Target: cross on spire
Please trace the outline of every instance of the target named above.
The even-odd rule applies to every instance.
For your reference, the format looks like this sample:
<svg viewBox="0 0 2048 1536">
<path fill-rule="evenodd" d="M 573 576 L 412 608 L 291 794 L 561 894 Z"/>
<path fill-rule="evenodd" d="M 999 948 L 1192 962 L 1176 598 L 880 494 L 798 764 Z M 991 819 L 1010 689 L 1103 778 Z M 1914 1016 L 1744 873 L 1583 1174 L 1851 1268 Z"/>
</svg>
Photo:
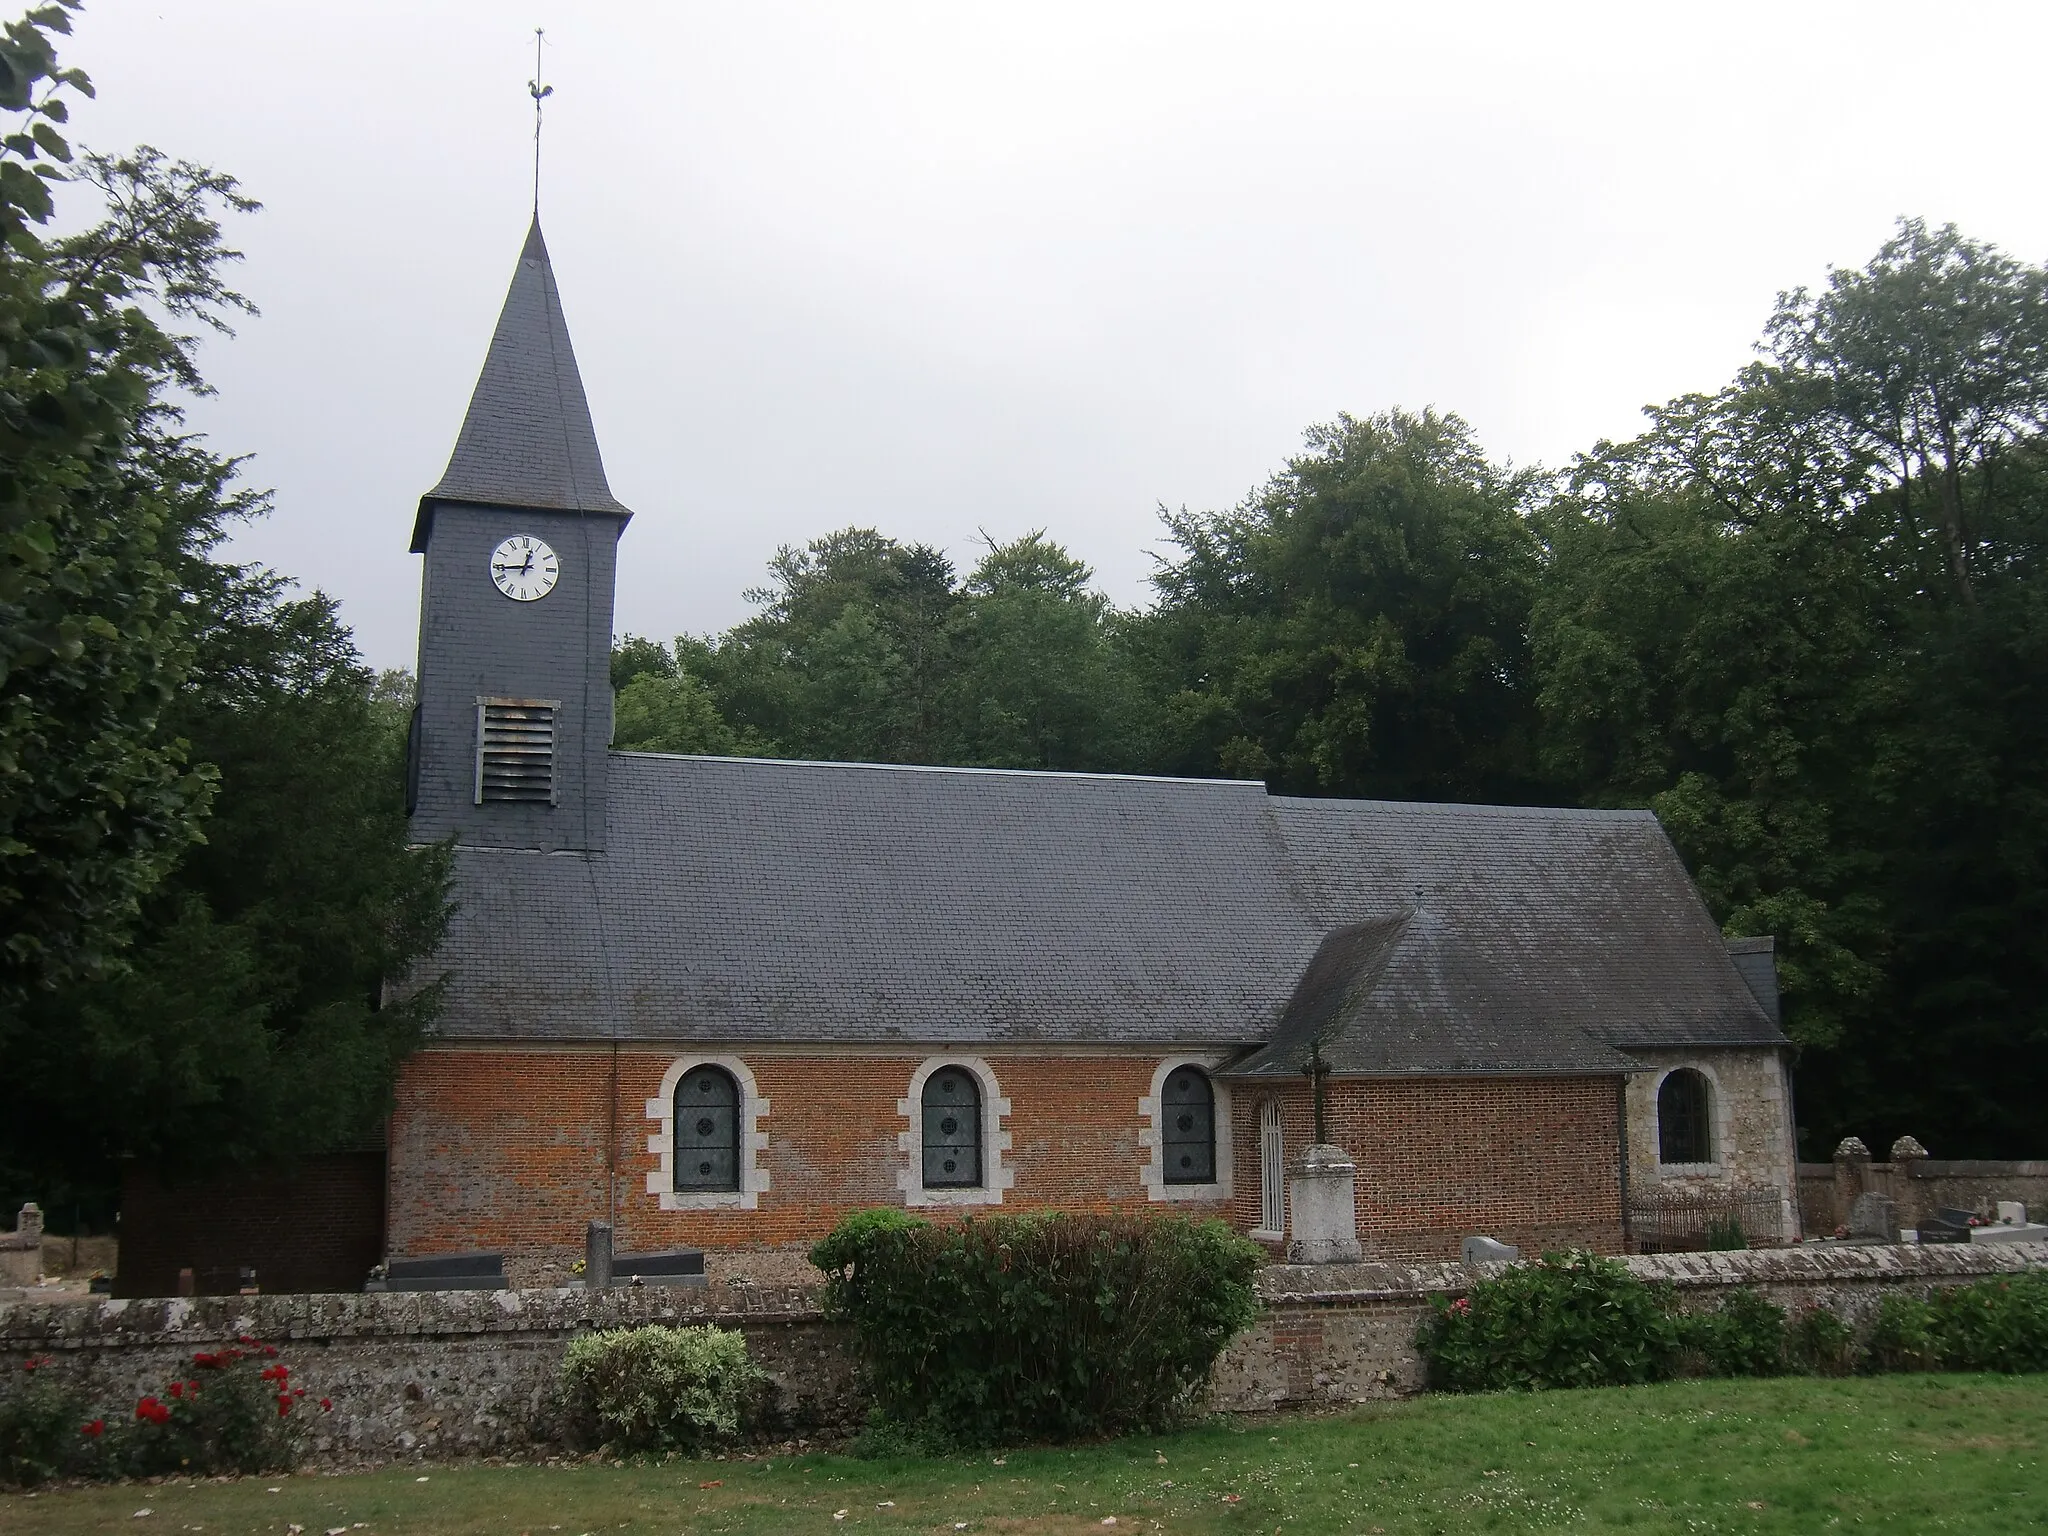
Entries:
<svg viewBox="0 0 2048 1536">
<path fill-rule="evenodd" d="M 541 84 L 544 29 L 536 28 L 534 32 L 536 53 L 535 77 L 529 81 L 529 91 L 535 106 L 533 199 L 534 210 L 537 216 L 540 181 L 542 117 L 543 99 L 552 94 L 553 86 Z"/>
</svg>

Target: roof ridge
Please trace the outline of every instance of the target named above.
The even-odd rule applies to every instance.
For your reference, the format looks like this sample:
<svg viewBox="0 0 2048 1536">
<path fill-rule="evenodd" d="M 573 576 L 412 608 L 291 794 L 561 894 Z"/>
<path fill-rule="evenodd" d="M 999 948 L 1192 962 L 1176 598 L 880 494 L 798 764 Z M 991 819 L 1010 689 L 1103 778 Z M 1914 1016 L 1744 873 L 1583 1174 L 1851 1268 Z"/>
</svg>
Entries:
<svg viewBox="0 0 2048 1536">
<path fill-rule="evenodd" d="M 1462 815 L 1490 815 L 1513 818 L 1538 819 L 1657 820 L 1654 812 L 1646 808 L 1613 808 L 1509 805 L 1475 802 L 1370 799 L 1335 796 L 1274 795 L 1270 796 L 1274 804 L 1291 808 L 1337 806 L 1411 815 L 1451 813 Z"/>
<path fill-rule="evenodd" d="M 989 767 L 964 765 L 887 763 L 858 760 L 800 759 L 613 749 L 613 757 L 778 767 L 836 769 L 916 773 L 951 773 L 1025 778 L 1123 782 L 1254 790 L 1265 798 L 1264 783 L 1254 780 L 1221 779 L 1139 774 Z"/>
</svg>

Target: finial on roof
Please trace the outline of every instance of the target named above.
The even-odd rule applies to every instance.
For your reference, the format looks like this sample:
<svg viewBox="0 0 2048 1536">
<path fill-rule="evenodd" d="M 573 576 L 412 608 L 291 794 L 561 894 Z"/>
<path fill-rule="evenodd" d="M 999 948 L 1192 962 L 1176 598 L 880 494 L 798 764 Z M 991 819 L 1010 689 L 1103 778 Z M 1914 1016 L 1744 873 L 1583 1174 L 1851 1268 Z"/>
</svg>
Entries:
<svg viewBox="0 0 2048 1536">
<path fill-rule="evenodd" d="M 537 220 L 540 178 L 542 111 L 542 100 L 552 94 L 553 86 L 541 84 L 543 29 L 537 27 L 534 32 L 536 43 L 536 68 L 534 78 L 529 81 L 529 91 L 535 107 L 533 205 Z"/>
</svg>

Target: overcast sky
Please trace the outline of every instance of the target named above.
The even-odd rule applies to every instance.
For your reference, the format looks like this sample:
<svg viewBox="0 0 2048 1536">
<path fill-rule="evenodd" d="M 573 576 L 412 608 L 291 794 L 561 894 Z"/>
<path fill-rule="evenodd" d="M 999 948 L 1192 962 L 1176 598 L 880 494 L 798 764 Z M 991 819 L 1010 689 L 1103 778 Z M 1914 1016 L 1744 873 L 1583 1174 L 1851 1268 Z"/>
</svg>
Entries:
<svg viewBox="0 0 2048 1536">
<path fill-rule="evenodd" d="M 405 551 L 417 499 L 444 467 L 530 216 L 532 27 L 547 28 L 548 112 L 541 210 L 614 492 L 637 512 L 622 550 L 618 628 L 658 636 L 729 627 L 776 546 L 858 523 L 974 561 L 979 530 L 1004 539 L 1041 526 L 1089 562 L 1118 603 L 1143 602 L 1158 505 L 1229 506 L 1285 461 L 1308 423 L 1400 405 L 1458 410 L 1497 457 L 1556 465 L 1600 437 L 1634 432 L 1643 403 L 1721 384 L 1748 356 L 1777 291 L 1868 260 L 1900 213 L 1950 221 L 2031 261 L 2048 254 L 2040 111 L 2048 6 L 1251 4 L 815 4 L 449 0 L 92 0 L 65 57 L 94 75 L 101 98 L 73 119 L 83 142 L 111 150 L 140 140 L 236 174 L 267 209 L 234 230 L 262 316 L 208 355 L 219 396 L 193 418 L 277 494 L 277 510 L 235 549 L 335 594 L 374 664 L 413 663 L 419 562 Z"/>
</svg>

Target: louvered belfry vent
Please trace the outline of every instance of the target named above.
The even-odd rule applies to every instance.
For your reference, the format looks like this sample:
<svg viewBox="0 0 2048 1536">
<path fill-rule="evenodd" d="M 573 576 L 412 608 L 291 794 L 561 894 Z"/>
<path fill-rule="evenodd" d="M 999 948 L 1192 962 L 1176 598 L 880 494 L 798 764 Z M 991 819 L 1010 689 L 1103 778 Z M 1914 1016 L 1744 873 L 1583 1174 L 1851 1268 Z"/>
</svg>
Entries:
<svg viewBox="0 0 2048 1536">
<path fill-rule="evenodd" d="M 554 769 L 556 722 L 559 700 L 479 698 L 475 791 L 476 803 L 503 802 L 554 804 L 557 796 Z"/>
</svg>

